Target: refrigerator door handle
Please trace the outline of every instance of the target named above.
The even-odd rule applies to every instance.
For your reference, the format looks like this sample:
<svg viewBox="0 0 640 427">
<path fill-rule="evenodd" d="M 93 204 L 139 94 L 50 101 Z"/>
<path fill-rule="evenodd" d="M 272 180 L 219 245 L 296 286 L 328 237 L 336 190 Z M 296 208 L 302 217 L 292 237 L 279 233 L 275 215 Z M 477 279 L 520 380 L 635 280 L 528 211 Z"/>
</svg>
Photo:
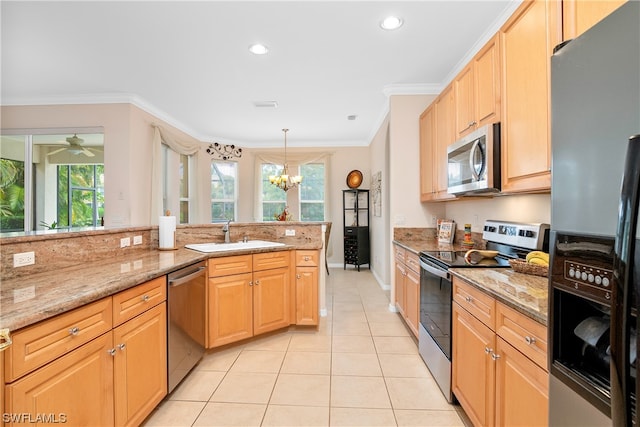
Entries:
<svg viewBox="0 0 640 427">
<path fill-rule="evenodd" d="M 630 315 L 632 307 L 636 305 L 636 301 L 632 301 L 633 274 L 638 213 L 638 203 L 640 188 L 640 134 L 630 138 L 627 150 L 620 200 L 613 269 L 614 292 L 616 296 L 612 307 L 611 344 L 611 397 L 612 407 L 611 411 L 613 426 L 633 426 L 631 393 L 637 391 L 631 389 L 630 372 L 630 340 L 638 337 L 630 337 L 631 329 Z M 636 295 L 640 295 L 640 289 L 636 289 Z"/>
</svg>

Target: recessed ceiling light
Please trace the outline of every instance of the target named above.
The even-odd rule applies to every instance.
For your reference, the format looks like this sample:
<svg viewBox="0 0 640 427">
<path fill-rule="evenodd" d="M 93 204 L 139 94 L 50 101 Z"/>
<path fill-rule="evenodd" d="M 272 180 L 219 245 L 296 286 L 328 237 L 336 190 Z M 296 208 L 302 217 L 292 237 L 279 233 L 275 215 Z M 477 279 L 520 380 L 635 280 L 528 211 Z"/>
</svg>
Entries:
<svg viewBox="0 0 640 427">
<path fill-rule="evenodd" d="M 385 29 L 386 30 L 393 30 L 397 29 L 403 25 L 403 21 L 401 18 L 394 16 L 390 16 L 386 18 L 380 23 L 381 28 Z"/>
<path fill-rule="evenodd" d="M 261 44 L 254 44 L 250 46 L 249 47 L 249 51 L 254 54 L 259 55 L 263 55 L 267 53 L 268 53 L 268 49 L 265 45 Z"/>
</svg>

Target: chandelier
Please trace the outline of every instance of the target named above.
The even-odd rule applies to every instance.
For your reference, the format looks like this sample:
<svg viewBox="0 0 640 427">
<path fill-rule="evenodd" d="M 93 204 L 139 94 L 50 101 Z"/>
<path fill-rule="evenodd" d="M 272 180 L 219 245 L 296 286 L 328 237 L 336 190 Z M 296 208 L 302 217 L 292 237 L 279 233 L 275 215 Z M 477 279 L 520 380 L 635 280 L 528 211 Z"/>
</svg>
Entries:
<svg viewBox="0 0 640 427">
<path fill-rule="evenodd" d="M 270 183 L 276 186 L 286 192 L 290 189 L 298 186 L 302 181 L 303 177 L 299 175 L 293 176 L 289 175 L 286 153 L 287 145 L 287 133 L 290 129 L 281 129 L 284 133 L 284 141 L 285 145 L 284 158 L 284 164 L 282 172 L 278 175 L 273 175 L 269 177 Z"/>
</svg>

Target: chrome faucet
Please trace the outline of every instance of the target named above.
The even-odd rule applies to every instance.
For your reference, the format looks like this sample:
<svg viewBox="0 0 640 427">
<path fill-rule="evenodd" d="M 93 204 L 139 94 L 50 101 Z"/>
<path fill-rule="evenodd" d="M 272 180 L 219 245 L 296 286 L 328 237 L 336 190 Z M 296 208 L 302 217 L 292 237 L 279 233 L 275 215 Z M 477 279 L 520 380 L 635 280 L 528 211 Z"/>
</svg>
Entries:
<svg viewBox="0 0 640 427">
<path fill-rule="evenodd" d="M 230 241 L 230 224 L 231 220 L 228 220 L 226 224 L 224 226 L 223 224 L 222 230 L 225 234 L 225 243 L 229 243 Z"/>
</svg>

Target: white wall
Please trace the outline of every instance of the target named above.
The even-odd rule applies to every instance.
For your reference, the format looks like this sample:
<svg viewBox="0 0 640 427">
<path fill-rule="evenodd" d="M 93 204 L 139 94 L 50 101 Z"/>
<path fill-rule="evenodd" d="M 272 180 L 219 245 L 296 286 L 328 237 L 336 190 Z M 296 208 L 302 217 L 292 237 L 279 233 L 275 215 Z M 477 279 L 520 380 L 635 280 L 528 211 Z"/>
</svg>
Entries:
<svg viewBox="0 0 640 427">
<path fill-rule="evenodd" d="M 389 152 L 390 146 L 389 123 L 389 114 L 385 119 L 370 144 L 370 158 L 372 174 L 380 171 L 382 180 L 381 217 L 374 216 L 372 209 L 371 216 L 370 232 L 371 248 L 371 269 L 380 284 L 385 288 L 390 285 L 388 266 L 388 260 L 390 257 L 390 247 L 388 243 L 390 240 L 390 209 L 389 196 L 390 184 L 389 165 L 390 159 Z"/>
</svg>

